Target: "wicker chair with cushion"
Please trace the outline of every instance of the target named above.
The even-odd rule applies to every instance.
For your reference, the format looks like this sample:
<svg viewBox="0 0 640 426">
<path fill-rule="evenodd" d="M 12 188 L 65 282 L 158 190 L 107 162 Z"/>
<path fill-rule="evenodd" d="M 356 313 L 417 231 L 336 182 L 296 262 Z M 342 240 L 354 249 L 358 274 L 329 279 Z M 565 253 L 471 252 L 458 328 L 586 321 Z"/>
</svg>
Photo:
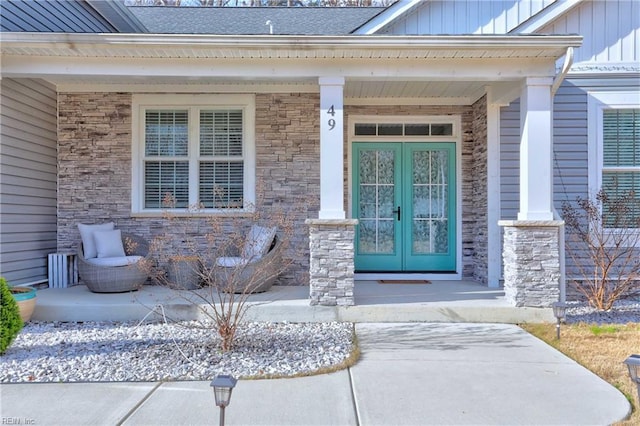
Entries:
<svg viewBox="0 0 640 426">
<path fill-rule="evenodd" d="M 225 292 L 244 293 L 255 293 L 264 292 L 270 289 L 276 280 L 282 268 L 282 245 L 276 234 L 276 227 L 268 228 L 254 225 L 248 234 L 241 252 L 238 256 L 218 257 L 213 268 L 217 285 Z"/>
<path fill-rule="evenodd" d="M 80 229 L 83 237 L 78 246 L 78 271 L 82 281 L 90 291 L 98 293 L 113 293 L 137 290 L 143 285 L 148 278 L 148 273 L 141 263 L 149 253 L 148 243 L 141 237 L 131 234 L 122 233 L 118 230 L 99 229 L 101 225 L 85 225 Z M 93 229 L 87 230 L 90 226 Z"/>
</svg>

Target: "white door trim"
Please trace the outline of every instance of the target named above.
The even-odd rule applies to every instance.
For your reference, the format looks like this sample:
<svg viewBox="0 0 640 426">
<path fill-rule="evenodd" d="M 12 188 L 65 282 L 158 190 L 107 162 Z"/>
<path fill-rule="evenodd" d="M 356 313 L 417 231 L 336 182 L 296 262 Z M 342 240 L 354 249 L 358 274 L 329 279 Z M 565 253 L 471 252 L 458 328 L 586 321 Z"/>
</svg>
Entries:
<svg viewBox="0 0 640 426">
<path fill-rule="evenodd" d="M 372 280 L 385 278 L 406 279 L 453 280 L 462 280 L 462 181 L 461 177 L 462 163 L 462 146 L 461 115 L 424 115 L 416 116 L 394 115 L 381 116 L 375 115 L 348 115 L 347 120 L 347 139 L 348 143 L 347 152 L 347 217 L 351 218 L 353 214 L 352 198 L 353 194 L 352 146 L 354 142 L 367 142 L 371 143 L 382 142 L 454 142 L 456 147 L 456 256 L 456 273 L 436 274 L 426 273 L 422 274 L 410 273 L 377 274 L 363 273 L 355 274 L 355 280 Z M 387 124 L 392 123 L 449 123 L 453 125 L 453 135 L 449 136 L 390 136 L 386 137 L 374 136 L 355 136 L 355 123 Z"/>
</svg>

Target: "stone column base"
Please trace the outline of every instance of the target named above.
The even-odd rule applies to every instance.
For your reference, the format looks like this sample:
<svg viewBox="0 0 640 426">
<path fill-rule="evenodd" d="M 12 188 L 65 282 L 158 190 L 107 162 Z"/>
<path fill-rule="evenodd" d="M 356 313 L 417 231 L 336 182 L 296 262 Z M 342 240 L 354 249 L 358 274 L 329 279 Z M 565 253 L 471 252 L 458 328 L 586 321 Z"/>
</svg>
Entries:
<svg viewBox="0 0 640 426">
<path fill-rule="evenodd" d="M 503 252 L 504 274 L 504 289 L 506 299 L 516 307 L 550 307 L 552 303 L 559 300 L 560 292 L 561 273 L 560 262 L 559 231 L 564 221 L 509 221 L 499 221 L 500 226 L 504 227 Z"/>
<path fill-rule="evenodd" d="M 309 225 L 310 233 L 310 305 L 339 306 L 351 306 L 355 304 L 354 295 L 354 249 L 355 227 L 357 220 L 353 219 L 309 219 L 305 222 Z"/>
</svg>

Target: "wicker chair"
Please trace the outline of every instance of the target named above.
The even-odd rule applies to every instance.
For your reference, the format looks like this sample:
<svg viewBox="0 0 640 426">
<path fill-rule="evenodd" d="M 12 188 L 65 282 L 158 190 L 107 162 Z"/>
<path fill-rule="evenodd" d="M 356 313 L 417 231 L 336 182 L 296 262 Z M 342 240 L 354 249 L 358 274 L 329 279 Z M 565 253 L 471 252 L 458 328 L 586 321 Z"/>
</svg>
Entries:
<svg viewBox="0 0 640 426">
<path fill-rule="evenodd" d="M 84 255 L 82 241 L 78 245 L 78 271 L 82 281 L 90 291 L 98 293 L 115 293 L 139 290 L 148 278 L 148 273 L 140 266 L 139 262 L 123 266 L 108 266 L 96 265 L 88 262 Z M 144 258 L 149 254 L 149 248 L 148 243 L 142 238 L 136 235 L 122 233 L 123 245 L 127 256 L 141 256 Z"/>
<path fill-rule="evenodd" d="M 267 291 L 272 287 L 282 269 L 282 243 L 276 234 L 268 244 L 269 248 L 267 253 L 259 257 L 244 258 L 242 257 L 233 257 L 217 258 L 213 267 L 214 281 L 218 286 L 222 290 L 229 293 L 258 293 Z M 232 260 L 231 264 L 225 264 L 220 262 L 221 259 Z"/>
</svg>

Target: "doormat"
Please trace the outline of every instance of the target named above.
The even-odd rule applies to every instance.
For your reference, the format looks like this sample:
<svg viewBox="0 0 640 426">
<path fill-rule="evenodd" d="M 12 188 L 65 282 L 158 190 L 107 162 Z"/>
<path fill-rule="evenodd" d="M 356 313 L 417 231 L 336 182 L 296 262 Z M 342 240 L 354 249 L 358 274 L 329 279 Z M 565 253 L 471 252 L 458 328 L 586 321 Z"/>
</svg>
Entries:
<svg viewBox="0 0 640 426">
<path fill-rule="evenodd" d="M 380 284 L 431 284 L 431 282 L 427 280 L 378 280 L 379 285 Z"/>
</svg>

